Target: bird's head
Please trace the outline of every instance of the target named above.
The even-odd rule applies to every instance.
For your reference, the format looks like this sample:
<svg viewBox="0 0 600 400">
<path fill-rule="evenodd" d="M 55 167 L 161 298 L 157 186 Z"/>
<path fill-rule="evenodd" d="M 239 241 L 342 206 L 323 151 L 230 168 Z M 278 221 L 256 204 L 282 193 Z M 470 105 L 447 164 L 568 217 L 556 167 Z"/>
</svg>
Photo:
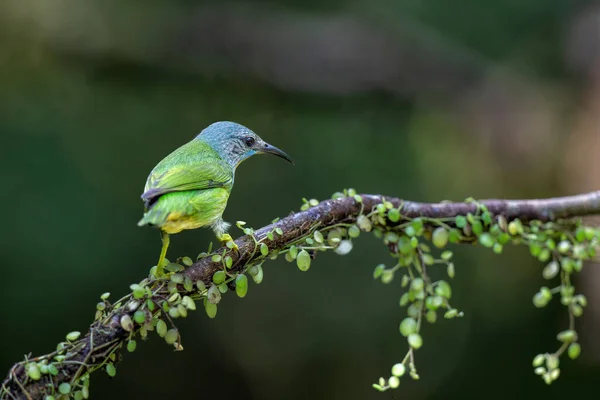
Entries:
<svg viewBox="0 0 600 400">
<path fill-rule="evenodd" d="M 280 157 L 294 164 L 294 161 L 284 152 L 278 148 L 267 143 L 251 130 L 242 125 L 233 122 L 221 121 L 212 124 L 203 130 L 196 138 L 202 140 L 210 145 L 214 149 L 228 162 L 235 168 L 243 161 L 252 156 L 258 154 L 272 154 Z"/>
</svg>

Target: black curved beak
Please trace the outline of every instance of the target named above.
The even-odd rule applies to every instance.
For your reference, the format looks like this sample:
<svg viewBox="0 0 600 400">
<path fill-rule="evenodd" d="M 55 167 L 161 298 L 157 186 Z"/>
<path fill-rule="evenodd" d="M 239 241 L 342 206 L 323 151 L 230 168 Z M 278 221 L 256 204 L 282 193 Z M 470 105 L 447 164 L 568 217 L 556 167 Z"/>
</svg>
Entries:
<svg viewBox="0 0 600 400">
<path fill-rule="evenodd" d="M 295 162 L 283 151 L 278 148 L 267 143 L 265 143 L 262 148 L 261 152 L 275 155 L 284 159 L 291 163 L 293 165 L 295 165 Z"/>
</svg>

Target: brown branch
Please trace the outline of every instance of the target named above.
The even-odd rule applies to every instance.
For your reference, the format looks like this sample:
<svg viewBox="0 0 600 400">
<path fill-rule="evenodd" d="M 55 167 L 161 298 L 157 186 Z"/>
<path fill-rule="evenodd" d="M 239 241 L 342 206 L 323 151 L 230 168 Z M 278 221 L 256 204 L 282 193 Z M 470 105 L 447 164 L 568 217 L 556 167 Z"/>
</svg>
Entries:
<svg viewBox="0 0 600 400">
<path fill-rule="evenodd" d="M 503 215 L 509 221 L 518 218 L 524 222 L 535 220 L 547 221 L 577 217 L 600 213 L 600 191 L 567 197 L 533 200 L 485 200 L 477 202 L 461 202 L 423 203 L 407 201 L 396 198 L 377 195 L 361 195 L 362 202 L 357 202 L 354 197 L 346 197 L 334 200 L 327 200 L 305 211 L 293 213 L 277 222 L 264 227 L 255 232 L 254 238 L 248 235 L 240 237 L 235 242 L 240 250 L 219 249 L 214 254 L 222 254 L 224 251 L 233 258 L 232 272 L 239 272 L 250 262 L 257 262 L 264 257 L 256 249 L 255 240 L 260 240 L 267 245 L 271 254 L 284 249 L 295 241 L 306 236 L 317 225 L 321 229 L 341 223 L 353 223 L 363 210 L 369 211 L 385 200 L 392 203 L 396 207 L 401 207 L 401 214 L 409 218 L 421 217 L 434 218 L 450 218 L 477 212 L 479 204 L 485 205 L 490 213 L 495 216 Z M 64 382 L 72 382 L 78 373 L 88 373 L 92 365 L 96 365 L 120 344 L 124 343 L 131 334 L 121 327 L 121 318 L 126 314 L 132 317 L 135 310 L 123 306 L 120 311 L 107 321 L 95 321 L 86 335 L 74 342 L 64 361 L 59 372 L 56 376 L 46 374 L 38 381 L 28 378 L 23 363 L 16 363 L 11 369 L 0 390 L 0 399 L 42 399 L 45 395 L 49 382 L 55 387 Z M 211 257 L 203 257 L 181 273 L 195 282 L 202 281 L 208 285 L 216 271 L 222 268 L 222 263 L 213 262 Z M 266 236 L 277 229 L 281 229 L 281 234 L 274 234 L 272 241 Z M 55 353 L 29 360 L 51 359 Z"/>
</svg>

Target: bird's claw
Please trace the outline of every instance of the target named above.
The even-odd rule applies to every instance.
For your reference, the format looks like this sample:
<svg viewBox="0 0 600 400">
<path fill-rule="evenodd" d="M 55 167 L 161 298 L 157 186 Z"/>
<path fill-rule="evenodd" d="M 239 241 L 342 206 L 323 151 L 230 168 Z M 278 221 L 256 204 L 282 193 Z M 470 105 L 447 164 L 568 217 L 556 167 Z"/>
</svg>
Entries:
<svg viewBox="0 0 600 400">
<path fill-rule="evenodd" d="M 224 245 L 230 249 L 234 250 L 239 251 L 239 249 L 237 245 L 229 234 L 225 233 L 219 237 L 219 241 Z"/>
</svg>

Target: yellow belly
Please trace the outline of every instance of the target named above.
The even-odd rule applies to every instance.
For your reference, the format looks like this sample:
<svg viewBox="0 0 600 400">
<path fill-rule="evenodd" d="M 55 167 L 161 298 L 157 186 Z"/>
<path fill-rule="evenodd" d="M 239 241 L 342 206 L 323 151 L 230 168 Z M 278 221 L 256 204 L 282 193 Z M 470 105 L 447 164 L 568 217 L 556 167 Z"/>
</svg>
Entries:
<svg viewBox="0 0 600 400">
<path fill-rule="evenodd" d="M 192 229 L 213 225 L 220 220 L 225 209 L 229 195 L 229 191 L 223 188 L 210 189 L 169 193 L 161 196 L 158 200 L 146 214 L 143 220 L 158 227 L 169 234 L 179 233 L 183 230 Z"/>
</svg>

